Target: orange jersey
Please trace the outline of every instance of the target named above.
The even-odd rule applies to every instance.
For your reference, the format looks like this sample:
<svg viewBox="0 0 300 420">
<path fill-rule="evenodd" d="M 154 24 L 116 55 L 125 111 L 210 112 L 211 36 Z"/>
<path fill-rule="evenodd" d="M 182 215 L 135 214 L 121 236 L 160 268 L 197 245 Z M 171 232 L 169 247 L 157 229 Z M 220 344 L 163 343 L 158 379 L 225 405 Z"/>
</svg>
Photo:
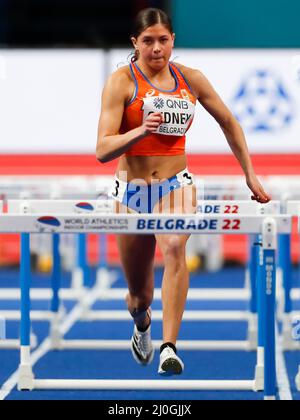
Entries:
<svg viewBox="0 0 300 420">
<path fill-rule="evenodd" d="M 142 125 L 144 121 L 151 113 L 158 112 L 163 113 L 164 121 L 155 133 L 149 135 L 134 145 L 126 152 L 126 156 L 168 156 L 181 155 L 185 153 L 186 134 L 192 123 L 195 111 L 196 99 L 191 90 L 190 86 L 181 72 L 172 62 L 168 65 L 176 83 L 175 89 L 168 91 L 163 90 L 156 87 L 148 80 L 136 63 L 132 63 L 130 66 L 131 73 L 135 83 L 135 91 L 134 96 L 125 108 L 120 131 L 121 134 L 125 133 Z"/>
</svg>

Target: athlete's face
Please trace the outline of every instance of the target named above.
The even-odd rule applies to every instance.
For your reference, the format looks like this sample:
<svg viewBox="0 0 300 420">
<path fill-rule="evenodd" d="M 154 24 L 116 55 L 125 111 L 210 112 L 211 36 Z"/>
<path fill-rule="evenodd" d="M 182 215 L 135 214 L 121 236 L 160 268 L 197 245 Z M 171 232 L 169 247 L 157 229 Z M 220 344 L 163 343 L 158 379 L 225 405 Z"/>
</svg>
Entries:
<svg viewBox="0 0 300 420">
<path fill-rule="evenodd" d="M 175 35 L 170 33 L 170 32 L 163 24 L 157 24 L 146 29 L 137 39 L 133 38 L 132 39 L 134 46 L 139 52 L 139 57 L 152 68 L 158 69 L 162 68 L 168 64 L 171 56 L 174 45 Z"/>
</svg>

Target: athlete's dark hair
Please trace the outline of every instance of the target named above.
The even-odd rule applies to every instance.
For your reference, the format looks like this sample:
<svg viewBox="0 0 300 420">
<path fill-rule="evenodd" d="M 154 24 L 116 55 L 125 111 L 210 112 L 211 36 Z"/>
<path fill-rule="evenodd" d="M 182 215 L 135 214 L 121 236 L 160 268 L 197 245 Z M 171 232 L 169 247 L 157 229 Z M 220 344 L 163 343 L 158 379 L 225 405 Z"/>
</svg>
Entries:
<svg viewBox="0 0 300 420">
<path fill-rule="evenodd" d="M 147 8 L 140 11 L 137 15 L 134 21 L 133 33 L 132 33 L 131 37 L 137 38 L 148 28 L 157 24 L 162 24 L 168 29 L 171 34 L 173 33 L 173 27 L 171 19 L 163 10 L 156 8 Z M 131 61 L 138 61 L 138 52 L 136 51 Z"/>
</svg>

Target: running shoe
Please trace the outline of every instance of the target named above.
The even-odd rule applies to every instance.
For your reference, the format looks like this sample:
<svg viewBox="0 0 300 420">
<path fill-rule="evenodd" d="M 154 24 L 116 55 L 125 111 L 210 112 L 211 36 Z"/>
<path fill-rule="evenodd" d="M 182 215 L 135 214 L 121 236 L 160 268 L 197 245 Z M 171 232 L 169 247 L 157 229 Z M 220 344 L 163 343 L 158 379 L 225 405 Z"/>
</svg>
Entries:
<svg viewBox="0 0 300 420">
<path fill-rule="evenodd" d="M 151 336 L 151 323 L 148 328 L 145 332 L 140 332 L 135 324 L 131 345 L 132 354 L 137 363 L 145 366 L 150 364 L 153 360 L 154 356 L 154 349 L 152 345 Z"/>
<path fill-rule="evenodd" d="M 166 376 L 179 375 L 183 372 L 184 368 L 184 365 L 181 359 L 178 357 L 173 349 L 169 347 L 166 347 L 162 352 L 160 355 L 160 363 L 158 373 L 163 376 Z"/>
</svg>

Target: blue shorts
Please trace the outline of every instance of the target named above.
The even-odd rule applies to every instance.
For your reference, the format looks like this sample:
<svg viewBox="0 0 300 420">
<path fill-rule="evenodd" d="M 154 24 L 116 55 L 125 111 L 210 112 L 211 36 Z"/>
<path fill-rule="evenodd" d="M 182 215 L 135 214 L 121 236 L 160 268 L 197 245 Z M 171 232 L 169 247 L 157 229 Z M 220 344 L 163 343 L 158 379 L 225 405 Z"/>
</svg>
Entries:
<svg viewBox="0 0 300 420">
<path fill-rule="evenodd" d="M 133 182 L 127 183 L 117 178 L 115 178 L 114 186 L 110 194 L 111 197 L 125 206 L 138 213 L 143 214 L 149 214 L 153 213 L 155 207 L 161 199 L 175 190 L 188 186 L 194 185 L 194 179 L 192 173 L 191 175 L 187 169 L 164 181 L 156 183 L 148 184 L 142 182 L 138 184 Z"/>
</svg>

